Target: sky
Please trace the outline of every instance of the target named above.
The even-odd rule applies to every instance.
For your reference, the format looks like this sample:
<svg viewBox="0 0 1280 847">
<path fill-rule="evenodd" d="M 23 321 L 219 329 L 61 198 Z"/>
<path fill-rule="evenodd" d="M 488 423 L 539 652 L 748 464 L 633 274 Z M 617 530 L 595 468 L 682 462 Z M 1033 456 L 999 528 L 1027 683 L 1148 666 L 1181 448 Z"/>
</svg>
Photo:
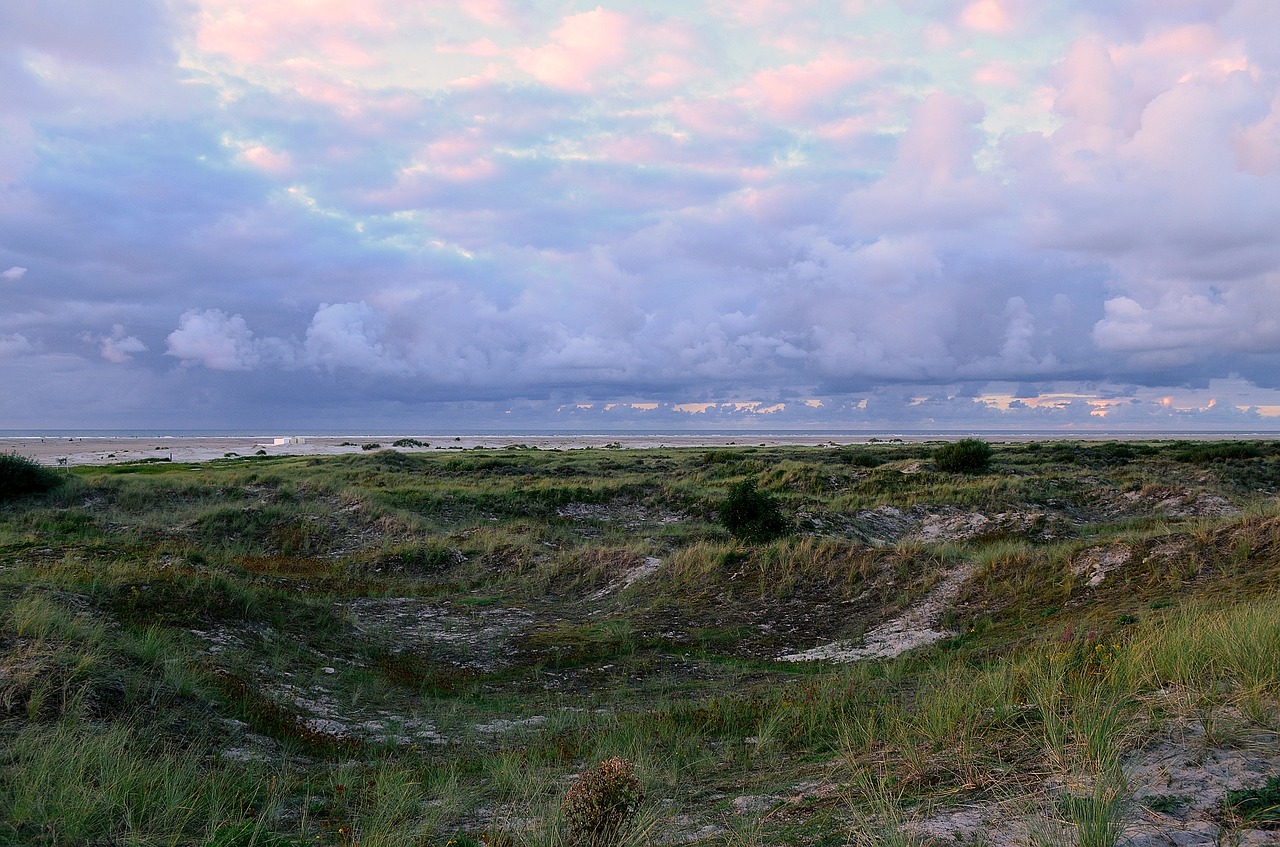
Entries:
<svg viewBox="0 0 1280 847">
<path fill-rule="evenodd" d="M 727 0 L 606 3 L 559 0 L 5 0 L 0 5 L 0 429 L 239 428 L 351 431 L 481 428 L 603 430 L 614 428 L 1280 430 L 1280 12 L 1274 0 Z"/>
</svg>

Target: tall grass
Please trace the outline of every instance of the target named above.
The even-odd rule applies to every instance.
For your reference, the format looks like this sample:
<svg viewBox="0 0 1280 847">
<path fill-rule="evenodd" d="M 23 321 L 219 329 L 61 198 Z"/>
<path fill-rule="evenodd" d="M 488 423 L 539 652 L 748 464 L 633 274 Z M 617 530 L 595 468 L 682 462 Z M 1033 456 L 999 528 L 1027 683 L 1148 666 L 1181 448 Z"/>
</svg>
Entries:
<svg viewBox="0 0 1280 847">
<path fill-rule="evenodd" d="M 1196 605 L 1185 605 L 1161 618 L 1159 629 L 1149 629 L 1133 646 L 1135 663 L 1144 683 L 1152 687 L 1167 683 L 1197 690 L 1221 686 L 1276 695 L 1280 693 L 1280 618 L 1273 599 L 1254 599 L 1231 607 L 1206 610 Z"/>
<path fill-rule="evenodd" d="M 246 766 L 209 768 L 198 754 L 165 747 L 125 723 L 91 729 L 63 722 L 53 726 L 27 726 L 9 739 L 6 749 L 7 773 L 0 796 L 0 843 L 35 846 L 104 843 L 135 845 L 200 843 L 221 824 L 275 811 L 281 798 L 272 795 L 270 775 Z"/>
</svg>

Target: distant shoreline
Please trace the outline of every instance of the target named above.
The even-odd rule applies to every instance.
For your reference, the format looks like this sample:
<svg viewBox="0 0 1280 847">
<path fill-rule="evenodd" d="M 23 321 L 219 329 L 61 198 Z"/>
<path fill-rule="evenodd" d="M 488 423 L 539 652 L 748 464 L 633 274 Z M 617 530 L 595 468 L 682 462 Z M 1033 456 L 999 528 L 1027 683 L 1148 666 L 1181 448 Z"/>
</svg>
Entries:
<svg viewBox="0 0 1280 847">
<path fill-rule="evenodd" d="M 1280 433 L 1248 432 L 1141 433 L 1058 432 L 1047 433 L 993 432 L 942 432 L 889 434 L 816 432 L 656 433 L 632 433 L 620 434 L 533 434 L 284 436 L 208 435 L 70 435 L 0 435 L 0 453 L 16 453 L 46 465 L 91 466 L 159 459 L 181 462 L 200 462 L 235 456 L 253 456 L 260 451 L 269 456 L 299 455 L 314 456 L 368 453 L 393 447 L 393 441 L 410 437 L 428 445 L 397 448 L 408 452 L 425 452 L 518 446 L 549 450 L 604 448 L 641 449 L 691 447 L 828 446 L 875 443 L 949 441 L 973 436 L 996 442 L 1065 441 L 1268 440 L 1280 438 Z"/>
</svg>

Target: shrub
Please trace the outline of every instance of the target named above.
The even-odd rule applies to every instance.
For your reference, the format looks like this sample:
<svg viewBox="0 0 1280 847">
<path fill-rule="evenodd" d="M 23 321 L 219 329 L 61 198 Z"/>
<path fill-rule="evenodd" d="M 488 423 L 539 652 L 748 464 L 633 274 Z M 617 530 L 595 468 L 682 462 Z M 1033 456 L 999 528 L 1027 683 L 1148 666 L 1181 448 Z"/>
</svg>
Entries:
<svg viewBox="0 0 1280 847">
<path fill-rule="evenodd" d="M 989 467 L 992 450 L 989 444 L 979 439 L 967 438 L 940 447 L 934 453 L 933 458 L 939 470 L 948 472 L 977 473 L 985 472 Z"/>
<path fill-rule="evenodd" d="M 0 454 L 0 502 L 17 499 L 29 495 L 46 493 L 57 487 L 62 481 L 61 477 L 51 469 L 42 466 L 30 459 L 13 453 Z"/>
<path fill-rule="evenodd" d="M 573 843 L 585 847 L 607 847 L 618 842 L 635 816 L 643 799 L 641 787 L 630 762 L 619 757 L 614 757 L 602 762 L 598 767 L 582 772 L 563 798 L 561 809 Z"/>
<path fill-rule="evenodd" d="M 787 529 L 787 524 L 776 498 L 757 489 L 754 481 L 745 480 L 734 485 L 719 508 L 720 521 L 731 534 L 737 538 L 754 542 L 766 542 L 784 534 Z"/>
<path fill-rule="evenodd" d="M 843 461 L 855 467 L 866 468 L 871 468 L 878 467 L 882 462 L 879 458 L 867 451 L 859 449 L 855 447 L 848 447 L 839 451 L 837 454 Z"/>
<path fill-rule="evenodd" d="M 1226 443 L 1197 444 L 1179 450 L 1173 455 L 1177 462 L 1204 465 L 1233 460 L 1244 460 L 1260 458 L 1264 455 L 1263 451 L 1258 445 L 1251 443 L 1232 442 Z"/>
</svg>

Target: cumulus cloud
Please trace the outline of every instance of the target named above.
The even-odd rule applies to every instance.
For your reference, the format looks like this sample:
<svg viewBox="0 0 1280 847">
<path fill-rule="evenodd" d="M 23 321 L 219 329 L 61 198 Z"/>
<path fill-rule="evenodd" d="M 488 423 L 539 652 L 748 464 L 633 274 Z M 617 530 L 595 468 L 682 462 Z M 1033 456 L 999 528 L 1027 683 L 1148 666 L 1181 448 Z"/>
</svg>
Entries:
<svg viewBox="0 0 1280 847">
<path fill-rule="evenodd" d="M 404 363 L 393 358 L 382 342 L 388 326 L 387 318 L 364 303 L 321 304 L 306 332 L 303 359 L 306 363 L 330 369 L 348 368 L 371 373 L 405 373 L 407 369 Z"/>
<path fill-rule="evenodd" d="M 167 355 L 179 358 L 183 366 L 200 365 L 212 370 L 231 371 L 252 370 L 264 364 L 273 364 L 291 358 L 283 354 L 286 349 L 277 339 L 257 339 L 241 315 L 228 316 L 219 309 L 189 310 L 180 317 L 178 328 L 167 336 Z"/>
<path fill-rule="evenodd" d="M 24 336 L 20 334 L 15 333 L 11 334 L 0 334 L 0 360 L 16 357 L 34 352 L 36 347 Z"/>
<path fill-rule="evenodd" d="M 15 282 L 22 279 L 26 274 L 28 269 L 23 267 L 14 266 L 0 273 L 0 279 L 11 282 Z"/>
<path fill-rule="evenodd" d="M 134 354 L 146 352 L 148 348 L 141 340 L 127 333 L 123 325 L 114 324 L 110 335 L 104 336 L 98 338 L 100 354 L 102 358 L 110 362 L 119 364 L 132 360 Z"/>
</svg>

